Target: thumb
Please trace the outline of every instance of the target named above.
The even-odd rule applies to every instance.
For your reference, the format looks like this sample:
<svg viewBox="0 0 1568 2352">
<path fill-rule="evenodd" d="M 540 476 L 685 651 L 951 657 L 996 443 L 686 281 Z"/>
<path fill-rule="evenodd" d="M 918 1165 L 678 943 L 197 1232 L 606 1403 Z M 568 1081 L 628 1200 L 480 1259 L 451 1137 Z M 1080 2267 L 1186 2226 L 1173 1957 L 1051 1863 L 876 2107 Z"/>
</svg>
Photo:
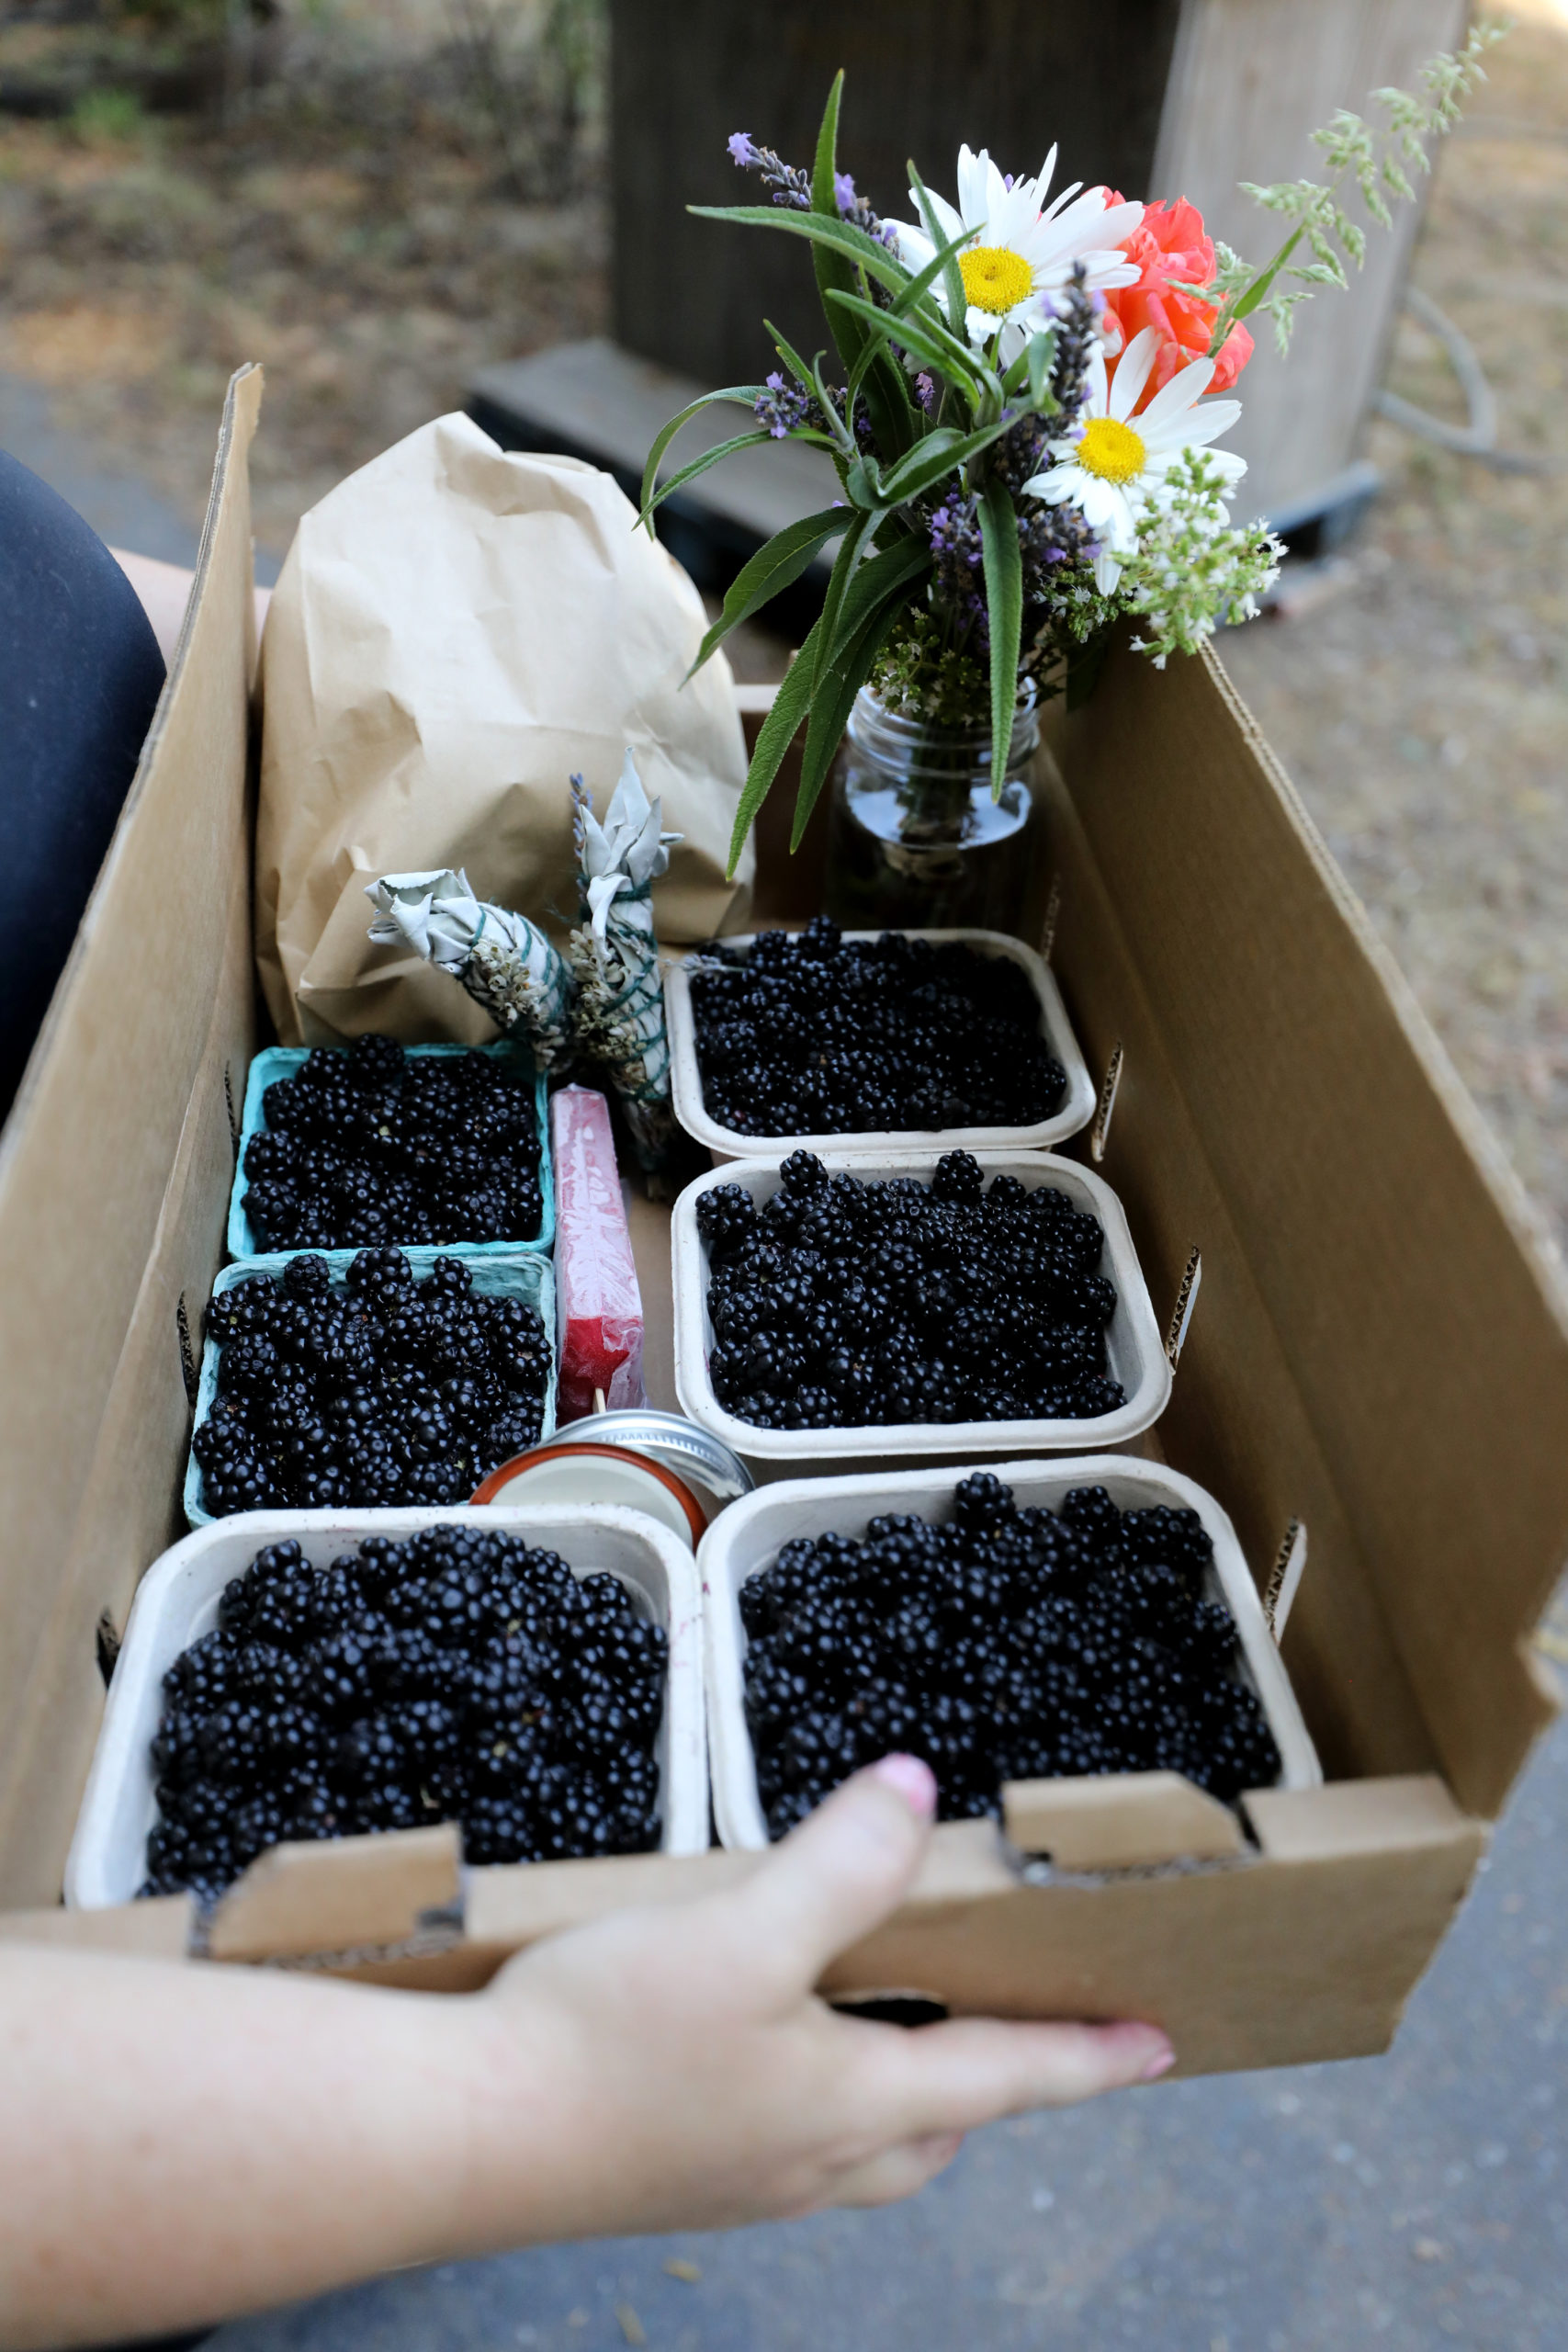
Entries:
<svg viewBox="0 0 1568 2352">
<path fill-rule="evenodd" d="M 917 1875 L 936 1809 L 937 1786 L 929 1767 L 913 1756 L 893 1755 L 852 1776 L 773 1851 L 765 1864 L 729 1898 L 737 1938 L 753 1968 L 760 1959 L 783 1989 L 808 1993 L 829 1960 L 868 1932 L 897 1905 Z"/>
</svg>

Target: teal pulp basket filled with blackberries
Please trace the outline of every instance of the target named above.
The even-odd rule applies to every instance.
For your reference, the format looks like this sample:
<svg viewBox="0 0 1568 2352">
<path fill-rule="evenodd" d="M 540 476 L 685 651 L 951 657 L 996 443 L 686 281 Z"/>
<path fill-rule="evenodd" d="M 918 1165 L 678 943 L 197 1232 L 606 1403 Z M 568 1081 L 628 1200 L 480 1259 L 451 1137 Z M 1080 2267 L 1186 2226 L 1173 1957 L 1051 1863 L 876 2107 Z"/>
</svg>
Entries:
<svg viewBox="0 0 1568 2352">
<path fill-rule="evenodd" d="M 301 1251 L 256 1257 L 218 1273 L 208 1315 L 183 1506 L 193 1529 L 243 1509 L 465 1506 L 490 1470 L 553 1434 L 556 1405 L 554 1269 L 538 1251 L 374 1248 L 333 1253 L 350 1262 L 330 1267 L 323 1253 Z"/>
<path fill-rule="evenodd" d="M 465 1255 L 551 1251 L 555 1217 L 545 1081 L 525 1042 L 503 1039 L 479 1049 L 446 1044 L 403 1046 L 386 1037 L 364 1037 L 342 1048 L 265 1047 L 250 1063 L 227 1229 L 228 1254 L 236 1261 L 306 1249 L 321 1250 L 335 1271 L 346 1266 L 356 1248 L 378 1244 L 457 1250 Z"/>
</svg>

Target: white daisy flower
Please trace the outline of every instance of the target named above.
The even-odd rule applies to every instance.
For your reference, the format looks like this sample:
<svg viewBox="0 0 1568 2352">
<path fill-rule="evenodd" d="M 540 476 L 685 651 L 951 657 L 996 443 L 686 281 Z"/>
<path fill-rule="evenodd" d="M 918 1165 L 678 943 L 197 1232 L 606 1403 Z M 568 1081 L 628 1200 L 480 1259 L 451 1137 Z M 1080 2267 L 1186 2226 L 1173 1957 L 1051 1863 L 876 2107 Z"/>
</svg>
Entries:
<svg viewBox="0 0 1568 2352">
<path fill-rule="evenodd" d="M 1008 365 L 1028 337 L 1054 315 L 1051 299 L 1068 286 L 1076 265 L 1082 262 L 1089 291 L 1135 283 L 1139 271 L 1118 246 L 1141 222 L 1144 206 L 1135 202 L 1108 205 L 1103 187 L 1080 193 L 1081 183 L 1069 185 L 1046 209 L 1042 209 L 1057 155 L 1054 146 L 1037 179 L 1006 179 L 984 149 L 976 155 L 964 144 L 960 148 L 957 171 L 958 208 L 928 189 L 927 198 L 946 243 L 971 230 L 985 241 L 968 243 L 957 256 L 968 306 L 964 322 L 970 341 L 982 347 L 1002 330 L 1001 361 Z M 929 265 L 937 248 L 922 228 L 895 222 L 900 260 L 915 274 Z M 948 305 L 942 276 L 931 288 L 944 313 Z"/>
<path fill-rule="evenodd" d="M 1210 444 L 1238 420 L 1242 402 L 1223 398 L 1194 407 L 1214 373 L 1214 361 L 1204 357 L 1178 371 L 1136 418 L 1131 415 L 1153 368 L 1159 342 L 1158 331 L 1145 327 L 1128 345 L 1109 384 L 1104 356 L 1099 349 L 1090 354 L 1082 421 L 1070 437 L 1049 444 L 1054 465 L 1023 484 L 1023 491 L 1052 505 L 1073 504 L 1080 510 L 1103 546 L 1093 569 L 1100 594 L 1110 595 L 1120 581 L 1122 559 L 1136 546 L 1139 517 L 1159 496 L 1166 474 L 1185 452 Z M 1211 450 L 1211 459 L 1232 487 L 1246 470 L 1246 461 L 1229 451 Z"/>
</svg>

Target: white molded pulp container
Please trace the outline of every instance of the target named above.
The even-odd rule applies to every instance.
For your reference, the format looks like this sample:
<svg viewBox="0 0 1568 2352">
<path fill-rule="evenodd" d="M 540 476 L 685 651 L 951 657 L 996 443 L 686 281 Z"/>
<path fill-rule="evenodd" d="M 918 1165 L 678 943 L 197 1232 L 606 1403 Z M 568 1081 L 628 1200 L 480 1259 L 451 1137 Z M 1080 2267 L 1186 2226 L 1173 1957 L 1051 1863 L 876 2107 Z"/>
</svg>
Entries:
<svg viewBox="0 0 1568 2352">
<path fill-rule="evenodd" d="M 1116 1286 L 1117 1305 L 1106 1335 L 1110 1374 L 1122 1385 L 1126 1401 L 1116 1411 L 1093 1418 L 886 1424 L 782 1430 L 757 1427 L 723 1410 L 714 1392 L 707 1366 L 714 1338 L 706 1306 L 709 1253 L 696 1226 L 696 1204 L 703 1192 L 725 1183 L 742 1183 L 760 1204 L 781 1187 L 778 1159 L 727 1162 L 688 1186 L 675 1204 L 672 1218 L 674 1362 L 677 1390 L 684 1412 L 744 1456 L 807 1464 L 833 1458 L 964 1454 L 1097 1448 L 1121 1444 L 1154 1424 L 1168 1401 L 1172 1375 L 1122 1207 L 1107 1183 L 1078 1164 L 1053 1155 L 979 1152 L 975 1155 L 986 1179 L 1005 1172 L 1031 1190 L 1053 1185 L 1099 1219 L 1106 1239 L 1100 1270 Z M 822 1152 L 829 1171 L 844 1170 L 864 1181 L 913 1176 L 929 1183 L 942 1153 L 931 1148 L 899 1153 Z"/>
<path fill-rule="evenodd" d="M 725 1127 L 706 1114 L 696 1050 L 694 1016 L 691 992 L 694 967 L 685 961 L 667 967 L 664 983 L 673 1107 L 681 1125 L 698 1141 L 722 1157 L 746 1157 L 762 1150 L 784 1157 L 795 1148 L 893 1150 L 935 1143 L 942 1149 L 1042 1149 L 1081 1131 L 1094 1114 L 1097 1095 L 1054 977 L 1039 955 L 1012 936 L 983 929 L 906 930 L 905 936 L 939 945 L 956 943 L 981 954 L 1009 957 L 1022 967 L 1040 1003 L 1039 1031 L 1066 1074 L 1068 1091 L 1054 1117 L 1025 1127 L 983 1126 L 897 1134 L 853 1130 L 827 1135 L 759 1137 Z M 720 940 L 725 948 L 743 953 L 751 946 L 757 933 Z M 887 935 L 883 930 L 842 933 L 846 941 L 870 941 Z"/>
<path fill-rule="evenodd" d="M 744 1706 L 743 1664 L 749 1641 L 739 1612 L 739 1589 L 748 1578 L 770 1567 L 788 1541 L 831 1532 L 862 1540 L 874 1517 L 904 1511 L 944 1521 L 952 1517 L 953 1491 L 966 1473 L 950 1468 L 773 1483 L 730 1506 L 712 1525 L 696 1555 L 704 1599 L 714 1815 L 724 1846 L 761 1849 L 769 1843 Z M 1168 1468 L 1125 1456 L 1001 1464 L 997 1470 L 1019 1505 L 1055 1509 L 1073 1487 L 1103 1485 L 1121 1510 L 1164 1504 L 1196 1510 L 1214 1545 L 1204 1597 L 1224 1601 L 1238 1627 L 1238 1675 L 1257 1694 L 1281 1756 L 1280 1787 L 1295 1789 L 1320 1785 L 1322 1770 L 1230 1519 L 1199 1485 Z"/>
<path fill-rule="evenodd" d="M 65 1900 L 75 1907 L 98 1907 L 132 1900 L 146 1876 L 146 1842 L 158 1814 L 150 1749 L 164 1707 L 161 1678 L 187 1646 L 216 1626 L 220 1595 L 265 1545 L 294 1537 L 312 1565 L 325 1565 L 371 1534 L 399 1539 L 456 1518 L 451 1508 L 369 1510 L 263 1511 L 232 1515 L 186 1536 L 153 1563 L 137 1590 L 116 1667 L 64 1873 Z M 691 1552 L 649 1516 L 615 1505 L 563 1506 L 537 1510 L 485 1506 L 463 1510 L 461 1524 L 491 1526 L 558 1553 L 579 1577 L 607 1570 L 629 1589 L 639 1615 L 663 1625 L 670 1641 L 666 1702 L 658 1740 L 663 1851 L 682 1855 L 705 1850 L 709 1840 L 700 1589 Z"/>
</svg>

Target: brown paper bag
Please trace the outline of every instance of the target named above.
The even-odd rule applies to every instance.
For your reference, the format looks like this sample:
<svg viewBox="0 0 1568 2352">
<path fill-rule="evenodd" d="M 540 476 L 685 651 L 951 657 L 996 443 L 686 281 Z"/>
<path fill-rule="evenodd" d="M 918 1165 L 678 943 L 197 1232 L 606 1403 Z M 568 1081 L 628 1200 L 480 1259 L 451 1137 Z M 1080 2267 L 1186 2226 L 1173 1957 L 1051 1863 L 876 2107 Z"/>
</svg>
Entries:
<svg viewBox="0 0 1568 2352">
<path fill-rule="evenodd" d="M 577 921 L 569 775 L 581 771 L 604 809 L 629 745 L 649 794 L 662 796 L 665 827 L 685 836 L 653 894 L 660 938 L 690 941 L 743 926 L 751 869 L 750 846 L 734 885 L 723 874 L 746 758 L 729 671 L 721 654 L 682 687 L 706 621 L 688 576 L 635 522 L 634 510 L 611 477 L 570 458 L 503 452 L 464 414 L 450 414 L 421 429 L 344 481 L 302 519 L 273 598 L 263 643 L 264 736 L 256 848 L 256 955 L 267 1004 L 284 1043 L 323 1042 L 378 1028 L 407 1039 L 488 1040 L 495 1030 L 457 983 L 406 951 L 371 944 L 366 886 L 388 872 L 462 867 L 477 894 L 558 931 Z"/>
</svg>

